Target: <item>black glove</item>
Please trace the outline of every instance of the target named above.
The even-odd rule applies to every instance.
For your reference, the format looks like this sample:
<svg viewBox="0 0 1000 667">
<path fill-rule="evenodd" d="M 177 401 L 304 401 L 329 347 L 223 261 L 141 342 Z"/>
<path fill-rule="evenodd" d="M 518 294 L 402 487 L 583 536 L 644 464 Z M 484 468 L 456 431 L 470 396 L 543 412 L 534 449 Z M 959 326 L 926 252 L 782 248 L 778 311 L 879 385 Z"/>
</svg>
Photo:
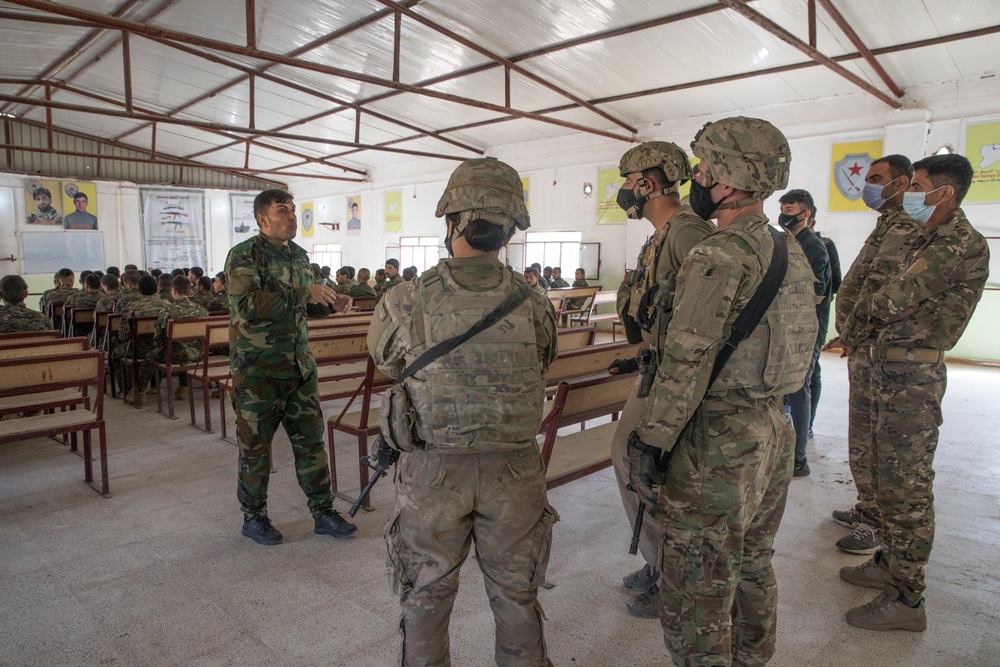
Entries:
<svg viewBox="0 0 1000 667">
<path fill-rule="evenodd" d="M 611 371 L 616 368 L 618 374 L 627 374 L 635 372 L 639 370 L 638 362 L 633 358 L 629 358 L 627 359 L 615 359 L 608 367 L 608 371 Z"/>
<path fill-rule="evenodd" d="M 641 500 L 651 508 L 660 510 L 658 487 L 664 484 L 666 475 L 666 464 L 669 460 L 670 454 L 658 448 L 643 443 L 635 430 L 629 436 L 627 448 L 627 455 L 629 463 L 629 479 L 630 485 L 638 494 Z"/>
</svg>

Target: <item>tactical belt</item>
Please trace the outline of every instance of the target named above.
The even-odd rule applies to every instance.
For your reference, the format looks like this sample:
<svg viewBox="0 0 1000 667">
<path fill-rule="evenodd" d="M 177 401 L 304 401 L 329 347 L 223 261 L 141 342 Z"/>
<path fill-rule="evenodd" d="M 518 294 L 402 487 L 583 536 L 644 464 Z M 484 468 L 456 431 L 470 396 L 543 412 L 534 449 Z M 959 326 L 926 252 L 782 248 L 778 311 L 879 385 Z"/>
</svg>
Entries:
<svg viewBox="0 0 1000 667">
<path fill-rule="evenodd" d="M 941 350 L 926 348 L 921 349 L 872 347 L 873 358 L 890 362 L 910 362 L 934 364 L 943 361 L 945 353 Z"/>
</svg>

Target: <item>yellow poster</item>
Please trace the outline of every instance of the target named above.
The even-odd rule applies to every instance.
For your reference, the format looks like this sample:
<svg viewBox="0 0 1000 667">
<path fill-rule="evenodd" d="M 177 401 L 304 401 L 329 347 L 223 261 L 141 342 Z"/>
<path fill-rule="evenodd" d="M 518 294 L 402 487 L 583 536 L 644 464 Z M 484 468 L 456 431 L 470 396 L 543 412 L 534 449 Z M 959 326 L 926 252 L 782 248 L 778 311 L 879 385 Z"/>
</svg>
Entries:
<svg viewBox="0 0 1000 667">
<path fill-rule="evenodd" d="M 1000 202 L 1000 122 L 970 125 L 966 127 L 965 148 L 965 155 L 969 160 L 973 169 L 973 181 L 963 202 Z"/>
<path fill-rule="evenodd" d="M 65 229 L 90 230 L 98 230 L 96 184 L 76 181 L 62 183 L 62 195 L 63 225 Z"/>
<path fill-rule="evenodd" d="M 597 224 L 622 224 L 627 222 L 626 212 L 617 205 L 617 195 L 620 188 L 625 179 L 620 176 L 618 168 L 598 169 L 597 203 Z"/>
<path fill-rule="evenodd" d="M 402 192 L 399 190 L 385 192 L 384 198 L 385 214 L 385 232 L 398 232 L 402 231 Z"/>
<path fill-rule="evenodd" d="M 874 160 L 882 157 L 883 143 L 881 139 L 856 142 L 832 144 L 829 212 L 869 211 L 861 197 L 864 187 L 868 168 Z"/>
<path fill-rule="evenodd" d="M 302 204 L 300 209 L 299 218 L 301 226 L 301 237 L 313 237 L 315 228 L 314 207 L 314 202 L 308 202 Z"/>
<path fill-rule="evenodd" d="M 41 225 L 62 228 L 64 223 L 60 182 L 55 181 L 30 179 L 25 181 L 25 201 L 26 223 L 32 225 Z"/>
<path fill-rule="evenodd" d="M 525 204 L 526 208 L 530 211 L 530 177 L 522 177 L 521 180 L 523 191 Z"/>
</svg>

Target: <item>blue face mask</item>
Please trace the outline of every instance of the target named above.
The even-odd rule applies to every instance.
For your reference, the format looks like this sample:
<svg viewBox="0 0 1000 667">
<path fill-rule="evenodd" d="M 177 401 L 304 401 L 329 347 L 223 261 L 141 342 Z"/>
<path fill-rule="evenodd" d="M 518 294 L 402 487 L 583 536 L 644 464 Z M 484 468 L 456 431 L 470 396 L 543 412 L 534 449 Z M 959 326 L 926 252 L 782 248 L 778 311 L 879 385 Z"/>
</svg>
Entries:
<svg viewBox="0 0 1000 667">
<path fill-rule="evenodd" d="M 916 220 L 922 223 L 926 223 L 932 215 L 938 204 L 929 205 L 925 203 L 926 196 L 941 189 L 941 187 L 926 193 L 908 191 L 903 194 L 902 206 L 907 215 Z"/>
<path fill-rule="evenodd" d="M 881 209 L 885 204 L 887 200 L 896 194 L 896 191 L 889 197 L 883 197 L 884 189 L 897 180 L 895 179 L 884 186 L 876 184 L 866 183 L 862 192 L 862 198 L 865 204 L 870 208 L 877 211 Z"/>
</svg>

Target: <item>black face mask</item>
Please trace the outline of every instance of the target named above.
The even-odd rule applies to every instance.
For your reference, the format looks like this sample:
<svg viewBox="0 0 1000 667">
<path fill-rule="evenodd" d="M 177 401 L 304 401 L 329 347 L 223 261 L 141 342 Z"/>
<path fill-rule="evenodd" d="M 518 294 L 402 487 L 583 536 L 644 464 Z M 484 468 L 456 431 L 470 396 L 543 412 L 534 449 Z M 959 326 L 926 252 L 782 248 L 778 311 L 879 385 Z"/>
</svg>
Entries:
<svg viewBox="0 0 1000 667">
<path fill-rule="evenodd" d="M 691 180 L 690 187 L 689 205 L 698 216 L 707 221 L 718 207 L 719 203 L 713 200 L 711 196 L 711 187 L 701 185 L 695 180 Z"/>
<path fill-rule="evenodd" d="M 647 200 L 645 196 L 637 198 L 632 189 L 620 188 L 616 200 L 617 204 L 626 212 L 628 218 L 633 219 L 638 219 L 642 218 L 643 207 Z"/>
<path fill-rule="evenodd" d="M 785 229 L 792 229 L 801 222 L 798 215 L 793 215 L 781 213 L 778 217 L 778 222 L 781 227 Z"/>
</svg>

